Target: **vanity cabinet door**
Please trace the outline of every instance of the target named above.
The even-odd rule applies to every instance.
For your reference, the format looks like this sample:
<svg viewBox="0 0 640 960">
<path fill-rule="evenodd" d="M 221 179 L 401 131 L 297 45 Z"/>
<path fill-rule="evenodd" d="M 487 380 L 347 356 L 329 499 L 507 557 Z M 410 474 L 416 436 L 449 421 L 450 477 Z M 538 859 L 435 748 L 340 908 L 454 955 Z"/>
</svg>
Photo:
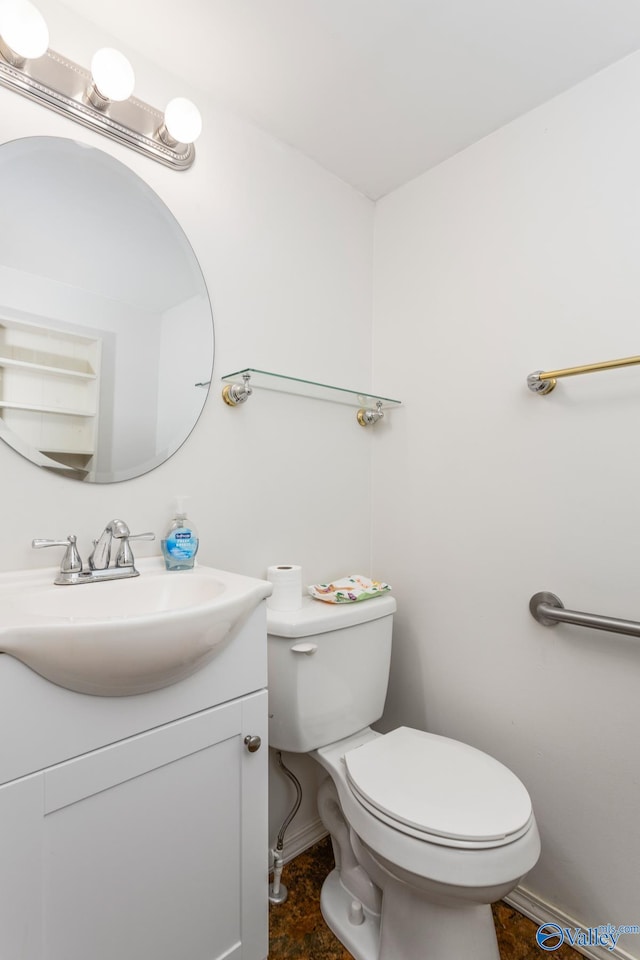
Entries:
<svg viewBox="0 0 640 960">
<path fill-rule="evenodd" d="M 266 746 L 251 754 L 243 743 L 246 735 L 259 735 L 266 742 L 266 695 L 264 691 L 97 750 L 0 789 L 0 956 L 18 960 L 159 960 L 264 960 L 267 954 L 267 901 Z"/>
</svg>

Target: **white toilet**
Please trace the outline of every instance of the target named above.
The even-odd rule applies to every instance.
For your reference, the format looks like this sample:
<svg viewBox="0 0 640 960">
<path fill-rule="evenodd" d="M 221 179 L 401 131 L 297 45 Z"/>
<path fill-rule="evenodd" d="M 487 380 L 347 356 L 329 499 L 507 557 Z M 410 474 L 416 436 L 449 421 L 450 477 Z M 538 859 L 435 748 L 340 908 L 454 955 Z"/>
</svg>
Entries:
<svg viewBox="0 0 640 960">
<path fill-rule="evenodd" d="M 382 736 L 368 726 L 382 715 L 388 680 L 395 599 L 388 595 L 358 603 L 331 604 L 305 598 L 301 609 L 291 612 L 268 610 L 270 746 L 283 751 L 310 753 L 330 774 L 318 790 L 318 811 L 333 841 L 336 867 L 323 883 L 321 906 L 326 923 L 357 960 L 500 960 L 490 904 L 508 894 L 534 865 L 540 854 L 540 842 L 528 792 L 516 776 L 497 760 L 464 743 L 404 727 Z"/>
</svg>

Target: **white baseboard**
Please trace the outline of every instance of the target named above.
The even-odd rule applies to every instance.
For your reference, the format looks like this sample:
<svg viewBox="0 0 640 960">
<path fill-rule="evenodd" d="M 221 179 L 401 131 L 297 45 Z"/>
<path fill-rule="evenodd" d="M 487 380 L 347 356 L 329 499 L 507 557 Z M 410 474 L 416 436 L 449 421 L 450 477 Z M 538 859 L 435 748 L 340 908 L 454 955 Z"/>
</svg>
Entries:
<svg viewBox="0 0 640 960">
<path fill-rule="evenodd" d="M 285 863 L 291 860 L 312 846 L 327 835 L 327 831 L 319 818 L 307 823 L 297 830 L 289 830 L 285 836 L 283 855 L 283 859 Z"/>
<path fill-rule="evenodd" d="M 566 914 L 522 887 L 518 887 L 504 900 L 510 905 L 537 924 L 552 923 L 564 928 L 589 930 L 585 924 Z M 622 935 L 616 947 L 611 950 L 604 946 L 572 946 L 576 951 L 593 960 L 640 960 L 640 952 L 632 953 L 628 952 L 619 944 L 625 940 L 636 941 L 640 950 L 640 935 Z M 554 951 L 543 952 L 536 943 L 532 943 L 532 954 L 542 957 L 546 956 L 553 960 Z"/>
</svg>

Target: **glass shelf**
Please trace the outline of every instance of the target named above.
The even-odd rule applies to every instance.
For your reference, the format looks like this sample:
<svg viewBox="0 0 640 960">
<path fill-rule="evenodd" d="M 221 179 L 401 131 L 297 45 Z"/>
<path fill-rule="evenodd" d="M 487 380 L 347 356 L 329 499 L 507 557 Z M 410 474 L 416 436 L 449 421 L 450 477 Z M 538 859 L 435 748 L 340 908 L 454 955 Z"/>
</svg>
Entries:
<svg viewBox="0 0 640 960">
<path fill-rule="evenodd" d="M 383 409 L 390 409 L 401 405 L 401 401 L 382 396 L 369 392 L 356 391 L 302 379 L 264 371 L 253 368 L 247 368 L 226 375 L 221 378 L 223 383 L 232 383 L 241 381 L 244 374 L 249 374 L 251 388 L 269 389 L 305 397 L 336 402 L 356 407 L 374 407 L 380 401 Z"/>
</svg>

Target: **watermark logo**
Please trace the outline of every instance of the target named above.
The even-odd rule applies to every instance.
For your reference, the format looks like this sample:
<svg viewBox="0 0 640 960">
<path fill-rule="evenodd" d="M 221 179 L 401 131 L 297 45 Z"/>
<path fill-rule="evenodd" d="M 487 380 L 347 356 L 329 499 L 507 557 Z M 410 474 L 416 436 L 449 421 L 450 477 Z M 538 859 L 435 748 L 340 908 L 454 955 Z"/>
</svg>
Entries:
<svg viewBox="0 0 640 960">
<path fill-rule="evenodd" d="M 591 928 L 570 927 L 564 928 L 555 923 L 543 923 L 536 931 L 536 942 L 541 949 L 548 952 L 556 950 L 564 943 L 572 947 L 577 948 L 588 946 L 597 946 L 606 947 L 610 952 L 614 950 L 621 935 L 628 934 L 640 934 L 640 925 L 621 925 L 605 924 Z"/>
<path fill-rule="evenodd" d="M 545 923 L 539 927 L 536 933 L 536 942 L 541 949 L 547 951 L 553 951 L 560 947 L 564 941 L 564 932 L 561 927 L 553 923 Z"/>
</svg>

